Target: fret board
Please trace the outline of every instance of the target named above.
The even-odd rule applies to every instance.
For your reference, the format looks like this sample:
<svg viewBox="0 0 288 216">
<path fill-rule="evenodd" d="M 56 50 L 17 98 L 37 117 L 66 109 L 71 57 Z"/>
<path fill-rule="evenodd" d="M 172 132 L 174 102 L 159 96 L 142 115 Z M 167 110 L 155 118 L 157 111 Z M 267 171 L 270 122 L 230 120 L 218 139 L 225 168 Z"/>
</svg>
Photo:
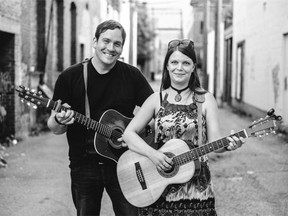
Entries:
<svg viewBox="0 0 288 216">
<path fill-rule="evenodd" d="M 83 125 L 88 129 L 91 129 L 95 131 L 108 138 L 109 138 L 112 136 L 119 138 L 121 137 L 121 133 L 117 131 L 114 131 L 108 126 L 101 124 L 98 122 L 79 113 L 73 110 L 74 114 L 75 121 Z M 51 100 L 49 101 L 51 102 L 47 102 L 47 106 L 45 107 L 52 109 L 57 112 L 70 110 L 66 107 L 61 105 L 58 110 L 56 110 L 57 106 L 57 104 L 55 101 Z"/>
<path fill-rule="evenodd" d="M 227 137 L 233 137 L 231 136 L 241 137 L 245 138 L 248 137 L 244 129 L 243 131 L 238 132 L 226 137 L 212 142 L 193 149 L 189 151 L 176 156 L 173 158 L 173 162 L 178 165 L 182 165 L 198 159 L 202 156 L 214 151 L 220 149 L 229 145 L 229 140 L 227 140 Z"/>
</svg>

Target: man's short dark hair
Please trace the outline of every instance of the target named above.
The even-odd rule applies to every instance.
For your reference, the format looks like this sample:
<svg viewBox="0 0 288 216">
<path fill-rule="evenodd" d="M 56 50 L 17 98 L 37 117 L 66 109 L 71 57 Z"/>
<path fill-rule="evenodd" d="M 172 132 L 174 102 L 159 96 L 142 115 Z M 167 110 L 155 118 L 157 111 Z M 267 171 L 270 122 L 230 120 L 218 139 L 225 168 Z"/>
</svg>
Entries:
<svg viewBox="0 0 288 216">
<path fill-rule="evenodd" d="M 98 25 L 95 33 L 95 37 L 98 42 L 98 40 L 101 34 L 105 32 L 107 30 L 113 30 L 117 28 L 121 31 L 122 35 L 123 41 L 122 45 L 124 45 L 126 37 L 126 33 L 124 28 L 123 27 L 120 23 L 114 20 L 108 20 L 103 22 Z"/>
</svg>

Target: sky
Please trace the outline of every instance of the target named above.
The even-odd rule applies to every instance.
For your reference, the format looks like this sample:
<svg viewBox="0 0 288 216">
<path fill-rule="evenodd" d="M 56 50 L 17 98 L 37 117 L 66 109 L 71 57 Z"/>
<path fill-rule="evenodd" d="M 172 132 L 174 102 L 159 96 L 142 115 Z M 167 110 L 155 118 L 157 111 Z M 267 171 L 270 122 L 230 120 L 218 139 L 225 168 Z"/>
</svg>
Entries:
<svg viewBox="0 0 288 216">
<path fill-rule="evenodd" d="M 178 28 L 182 25 L 185 35 L 185 29 L 188 29 L 188 26 L 191 26 L 191 22 L 193 21 L 192 8 L 190 4 L 191 0 L 137 0 L 140 2 L 146 2 L 147 4 L 147 8 L 149 8 L 151 12 L 152 10 L 153 12 L 153 16 L 157 18 L 157 25 L 161 28 Z"/>
<path fill-rule="evenodd" d="M 156 7 L 161 8 L 182 8 L 186 6 L 187 8 L 187 4 L 189 5 L 191 0 L 137 0 L 140 2 L 145 2 L 150 5 L 156 8 Z"/>
</svg>

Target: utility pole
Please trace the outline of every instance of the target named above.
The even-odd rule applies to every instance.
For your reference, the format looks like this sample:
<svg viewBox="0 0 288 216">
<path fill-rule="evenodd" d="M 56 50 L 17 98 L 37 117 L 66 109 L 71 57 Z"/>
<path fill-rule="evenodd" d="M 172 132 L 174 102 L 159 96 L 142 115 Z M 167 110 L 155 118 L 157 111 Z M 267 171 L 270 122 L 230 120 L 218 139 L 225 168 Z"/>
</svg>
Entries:
<svg viewBox="0 0 288 216">
<path fill-rule="evenodd" d="M 181 38 L 184 38 L 183 27 L 183 13 L 181 9 L 180 10 L 180 28 L 181 26 L 180 32 Z"/>
<path fill-rule="evenodd" d="M 215 31 L 215 53 L 214 60 L 215 58 L 214 65 L 214 95 L 218 103 L 222 101 L 218 101 L 221 99 L 220 78 L 220 64 L 221 54 L 220 49 L 221 37 L 220 33 L 222 17 L 222 0 L 217 0 L 216 16 Z"/>
<path fill-rule="evenodd" d="M 203 81 L 202 85 L 204 89 L 208 90 L 208 84 L 209 82 L 208 77 L 209 79 L 207 72 L 207 57 L 208 41 L 209 23 L 209 16 L 210 12 L 209 10 L 210 6 L 209 4 L 209 0 L 204 0 L 204 32 L 203 37 L 203 58 L 202 65 Z"/>
</svg>

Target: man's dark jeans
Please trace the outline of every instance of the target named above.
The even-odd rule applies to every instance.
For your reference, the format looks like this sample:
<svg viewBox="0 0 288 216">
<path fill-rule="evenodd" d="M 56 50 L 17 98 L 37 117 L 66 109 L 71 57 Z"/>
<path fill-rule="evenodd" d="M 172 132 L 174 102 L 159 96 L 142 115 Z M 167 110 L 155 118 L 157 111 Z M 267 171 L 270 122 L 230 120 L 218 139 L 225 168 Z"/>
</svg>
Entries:
<svg viewBox="0 0 288 216">
<path fill-rule="evenodd" d="M 101 163 L 96 160 L 91 160 L 92 162 L 83 166 L 71 169 L 72 191 L 72 196 L 74 204 L 77 210 L 77 216 L 96 216 L 100 215 L 101 203 L 104 188 L 105 188 L 112 202 L 114 212 L 116 216 L 130 216 L 137 215 L 137 208 L 128 203 L 122 193 L 118 181 L 116 171 L 116 163 L 112 161 L 107 163 Z"/>
</svg>

